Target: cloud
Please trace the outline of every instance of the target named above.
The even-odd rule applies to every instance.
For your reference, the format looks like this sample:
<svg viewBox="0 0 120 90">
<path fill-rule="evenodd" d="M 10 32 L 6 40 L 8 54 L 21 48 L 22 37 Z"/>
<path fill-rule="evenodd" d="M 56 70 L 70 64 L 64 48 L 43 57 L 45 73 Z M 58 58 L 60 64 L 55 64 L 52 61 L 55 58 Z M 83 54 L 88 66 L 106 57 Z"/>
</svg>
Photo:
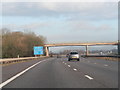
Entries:
<svg viewBox="0 0 120 90">
<path fill-rule="evenodd" d="M 112 32 L 107 31 L 109 32 L 104 32 L 92 31 L 88 31 L 84 32 L 86 31 L 82 31 L 79 33 L 78 34 L 75 30 L 68 33 L 64 34 L 59 33 L 61 34 L 52 35 L 48 35 L 46 36 L 49 43 L 58 43 L 56 42 L 63 43 L 73 43 L 88 42 L 108 42 L 117 41 L 118 37 L 116 32 L 110 33 Z"/>
<path fill-rule="evenodd" d="M 81 31 L 82 30 L 83 31 L 84 30 L 89 31 L 87 30 L 92 31 L 104 31 L 105 32 L 107 30 L 115 30 L 115 28 L 114 28 L 108 24 L 106 23 L 107 24 L 99 23 L 99 25 L 95 25 L 95 23 L 92 23 L 88 21 L 71 21 L 67 23 L 67 25 L 72 27 L 71 28 L 70 30 Z"/>
<path fill-rule="evenodd" d="M 2 25 L 3 28 L 9 28 L 9 29 L 14 31 L 15 30 L 35 30 L 46 27 L 48 27 L 52 24 L 48 23 L 44 22 L 45 23 L 32 23 L 23 25 L 19 25 L 13 24 Z"/>
<path fill-rule="evenodd" d="M 34 0 L 34 2 L 118 2 L 120 0 Z M 33 0 L 1 0 L 1 2 L 33 2 Z"/>
<path fill-rule="evenodd" d="M 29 2 L 17 3 L 18 2 L 14 3 L 4 3 L 2 4 L 3 10 L 3 14 L 1 15 L 6 16 L 21 16 L 38 17 L 57 17 L 57 18 L 61 16 L 63 16 L 67 18 L 69 17 L 69 19 L 73 19 L 78 18 L 83 19 L 81 18 L 86 19 L 116 19 L 117 17 L 117 2 L 115 3 L 107 2 L 103 2 L 97 3 L 99 2 L 88 2 L 90 3 L 86 2 L 41 2 L 37 3 Z"/>
<path fill-rule="evenodd" d="M 52 22 L 48 21 L 44 22 L 39 22 L 24 24 L 20 25 L 16 24 L 9 24 L 5 25 L 7 24 L 2 25 L 3 29 L 5 27 L 10 29 L 13 30 L 37 30 L 35 31 L 43 30 L 44 34 L 46 31 L 50 31 L 54 33 L 55 34 L 59 32 L 62 33 L 67 33 L 73 31 L 77 32 L 86 31 L 90 31 L 88 32 L 92 31 L 96 31 L 100 32 L 99 31 L 103 32 L 110 31 L 115 31 L 113 30 L 117 31 L 117 28 L 115 26 L 111 26 L 111 23 L 100 23 L 88 21 L 79 21 L 76 20 L 72 21 L 59 21 L 61 22 L 55 21 L 50 21 Z"/>
<path fill-rule="evenodd" d="M 29 29 L 35 29 L 43 27 L 48 27 L 49 25 L 49 23 L 31 23 L 33 24 L 28 24 L 20 26 L 20 27 L 24 29 L 24 28 Z"/>
</svg>

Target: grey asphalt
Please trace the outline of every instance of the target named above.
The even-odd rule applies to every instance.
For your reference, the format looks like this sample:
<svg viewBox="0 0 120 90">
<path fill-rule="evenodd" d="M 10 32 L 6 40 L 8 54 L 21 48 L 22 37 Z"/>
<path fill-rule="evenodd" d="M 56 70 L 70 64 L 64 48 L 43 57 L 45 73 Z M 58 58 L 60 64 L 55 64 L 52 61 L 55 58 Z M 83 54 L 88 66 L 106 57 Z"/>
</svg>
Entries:
<svg viewBox="0 0 120 90">
<path fill-rule="evenodd" d="M 46 61 L 42 62 L 22 75 L 17 78 L 2 88 L 117 88 L 118 86 L 118 63 L 117 61 L 113 61 L 101 60 L 89 58 L 81 58 L 81 61 L 67 61 L 67 58 L 61 57 L 63 58 L 59 58 L 53 57 L 55 58 L 46 59 Z M 5 69 L 7 67 L 13 67 L 14 65 L 14 69 L 17 65 L 15 67 L 14 63 L 13 65 L 7 66 L 4 67 L 4 73 L 7 72 L 9 75 L 10 71 L 9 69 Z M 86 77 L 86 75 L 92 78 L 93 79 Z M 3 77 L 6 78 L 6 76 Z M 69 66 L 70 64 L 70 68 Z"/>
<path fill-rule="evenodd" d="M 43 59 L 34 60 L 30 60 L 26 62 L 21 62 L 13 64 L 6 65 L 2 67 L 2 82 L 6 81 L 7 80 L 13 76 L 17 74 L 27 68 L 36 63 L 45 59 L 47 58 L 41 58 Z"/>
</svg>

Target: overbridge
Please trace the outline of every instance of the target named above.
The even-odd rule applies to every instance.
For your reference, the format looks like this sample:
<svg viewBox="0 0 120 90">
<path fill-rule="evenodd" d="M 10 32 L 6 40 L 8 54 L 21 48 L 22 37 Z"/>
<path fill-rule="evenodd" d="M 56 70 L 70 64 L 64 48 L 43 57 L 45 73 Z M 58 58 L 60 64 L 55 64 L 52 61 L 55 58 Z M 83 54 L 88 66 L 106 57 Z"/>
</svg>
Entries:
<svg viewBox="0 0 120 90">
<path fill-rule="evenodd" d="M 117 42 L 110 42 L 104 43 L 106 42 L 100 43 L 66 43 L 52 44 L 46 44 L 44 45 L 46 54 L 46 56 L 49 56 L 49 47 L 53 47 L 66 46 L 85 46 L 86 48 L 86 55 L 89 55 L 88 48 L 88 46 L 92 46 L 103 45 L 118 45 L 118 52 L 120 55 L 120 45 L 119 41 Z"/>
</svg>

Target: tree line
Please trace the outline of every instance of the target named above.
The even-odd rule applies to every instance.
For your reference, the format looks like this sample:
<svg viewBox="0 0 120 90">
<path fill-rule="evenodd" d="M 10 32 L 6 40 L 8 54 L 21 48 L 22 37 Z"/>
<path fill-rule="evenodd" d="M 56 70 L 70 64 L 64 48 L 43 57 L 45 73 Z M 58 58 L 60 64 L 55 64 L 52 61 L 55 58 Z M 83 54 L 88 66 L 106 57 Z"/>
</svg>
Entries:
<svg viewBox="0 0 120 90">
<path fill-rule="evenodd" d="M 2 32 L 1 31 L 2 35 L 2 58 L 13 58 L 18 57 L 19 54 L 19 57 L 27 57 L 34 56 L 33 51 L 33 47 L 36 46 L 43 46 L 45 44 L 46 40 L 46 38 L 40 35 L 38 36 L 33 32 L 19 32 L 21 31 L 16 32 L 12 32 L 8 29 L 7 28 L 4 28 L 1 30 Z"/>
</svg>

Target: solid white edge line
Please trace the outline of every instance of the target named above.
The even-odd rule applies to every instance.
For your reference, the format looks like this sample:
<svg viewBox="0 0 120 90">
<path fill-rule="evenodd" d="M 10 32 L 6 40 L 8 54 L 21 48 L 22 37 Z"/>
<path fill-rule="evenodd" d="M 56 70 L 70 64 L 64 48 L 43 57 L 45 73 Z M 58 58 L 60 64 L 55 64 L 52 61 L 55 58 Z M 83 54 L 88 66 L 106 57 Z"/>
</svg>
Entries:
<svg viewBox="0 0 120 90">
<path fill-rule="evenodd" d="M 47 61 L 45 60 L 41 61 L 40 61 L 35 64 L 31 66 L 19 73 L 9 79 L 4 82 L 0 84 L 0 88 L 1 88 L 6 85 L 12 81 L 26 72 L 40 63 L 44 61 Z"/>
<path fill-rule="evenodd" d="M 74 68 L 73 70 L 76 71 L 78 70 Z"/>
<path fill-rule="evenodd" d="M 91 80 L 93 79 L 93 78 L 87 75 L 84 76 Z"/>
</svg>

